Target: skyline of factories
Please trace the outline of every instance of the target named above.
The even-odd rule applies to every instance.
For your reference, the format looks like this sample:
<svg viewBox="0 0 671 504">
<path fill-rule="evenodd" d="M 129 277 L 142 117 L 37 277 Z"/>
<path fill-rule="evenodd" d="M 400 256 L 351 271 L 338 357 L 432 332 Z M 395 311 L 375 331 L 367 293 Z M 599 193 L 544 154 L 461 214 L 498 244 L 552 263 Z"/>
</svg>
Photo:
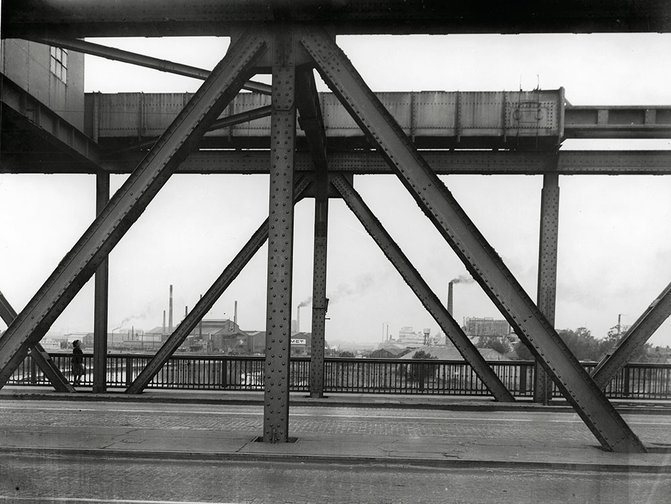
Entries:
<svg viewBox="0 0 671 504">
<path fill-rule="evenodd" d="M 147 316 L 153 313 L 147 310 L 143 313 L 125 317 L 119 324 L 107 331 L 110 338 L 116 335 L 128 340 L 143 339 L 145 334 L 169 336 L 189 314 L 189 306 L 184 304 L 184 310 L 175 309 L 175 287 L 170 283 L 167 307 L 162 313 L 162 324 L 151 324 Z M 394 328 L 387 322 L 382 322 L 382 336 L 365 343 L 358 344 L 354 341 L 344 341 L 337 338 L 332 340 L 339 346 L 349 344 L 356 348 L 371 348 L 378 344 L 398 340 L 402 334 L 416 331 L 412 324 L 402 324 Z M 328 320 L 328 307 L 342 298 L 366 291 L 374 283 L 370 278 L 364 278 L 355 285 L 339 285 L 327 299 L 327 322 Z M 306 323 L 305 315 L 300 314 L 312 305 L 312 295 L 295 304 L 291 328 L 292 335 L 300 332 L 311 333 L 311 315 Z M 67 331 L 49 331 L 46 336 L 46 342 L 69 342 L 93 332 L 80 328 Z M 468 275 L 460 275 L 453 278 L 448 282 L 446 302 L 445 306 L 450 314 L 454 316 L 454 285 L 475 283 L 474 279 Z M 218 316 L 210 311 L 210 318 L 206 315 L 201 322 L 229 320 L 242 330 L 263 332 L 264 328 L 238 326 L 238 301 L 234 300 L 232 317 L 218 310 L 223 316 Z M 420 327 L 417 332 L 427 338 L 431 335 L 431 340 L 447 340 L 440 327 Z M 498 318 L 464 314 L 462 327 L 466 327 L 469 320 L 477 319 L 505 322 L 502 316 Z M 617 324 L 613 327 L 624 332 L 630 326 L 621 324 L 621 315 L 618 315 Z M 141 325 L 144 320 L 151 327 L 145 327 Z M 508 326 L 510 334 L 513 329 Z M 305 325 L 309 322 L 310 326 Z"/>
</svg>

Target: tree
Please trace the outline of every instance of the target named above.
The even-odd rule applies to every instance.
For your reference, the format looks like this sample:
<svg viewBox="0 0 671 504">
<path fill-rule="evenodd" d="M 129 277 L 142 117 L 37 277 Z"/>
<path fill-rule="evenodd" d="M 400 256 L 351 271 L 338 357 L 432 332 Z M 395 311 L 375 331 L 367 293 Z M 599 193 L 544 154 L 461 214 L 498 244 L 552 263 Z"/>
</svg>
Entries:
<svg viewBox="0 0 671 504">
<path fill-rule="evenodd" d="M 520 338 L 513 346 L 513 349 L 517 355 L 521 360 L 534 360 L 534 356 L 529 349 L 523 342 Z"/>
<path fill-rule="evenodd" d="M 489 348 L 494 350 L 504 355 L 511 351 L 511 346 L 507 339 L 503 337 L 491 336 L 484 336 L 480 337 L 476 346 L 480 348 Z"/>
<path fill-rule="evenodd" d="M 348 351 L 341 351 L 339 357 L 346 358 L 354 358 L 355 356 L 352 352 Z"/>
<path fill-rule="evenodd" d="M 427 378 L 432 378 L 435 371 L 435 367 L 433 364 L 425 363 L 414 363 L 409 366 L 407 374 L 409 380 L 418 382 L 420 391 L 425 389 L 425 382 Z M 422 360 L 437 359 L 431 355 L 431 354 L 419 349 L 412 357 L 413 360 Z"/>
</svg>

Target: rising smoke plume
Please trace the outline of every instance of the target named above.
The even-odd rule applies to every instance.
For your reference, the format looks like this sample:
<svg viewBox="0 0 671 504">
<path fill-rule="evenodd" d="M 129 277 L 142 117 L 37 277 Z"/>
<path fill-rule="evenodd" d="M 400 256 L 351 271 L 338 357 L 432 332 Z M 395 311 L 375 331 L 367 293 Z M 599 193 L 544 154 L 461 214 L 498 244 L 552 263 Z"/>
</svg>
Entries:
<svg viewBox="0 0 671 504">
<path fill-rule="evenodd" d="M 343 298 L 354 295 L 359 295 L 363 294 L 371 288 L 376 282 L 375 278 L 370 274 L 365 274 L 356 278 L 354 285 L 346 284 L 339 284 L 334 291 L 329 291 L 328 296 L 330 303 L 334 303 Z"/>
<path fill-rule="evenodd" d="M 311 296 L 309 297 L 298 304 L 298 308 L 305 307 L 311 304 L 312 300 L 312 298 Z"/>
<path fill-rule="evenodd" d="M 461 276 L 455 278 L 450 281 L 450 283 L 454 284 L 461 283 L 473 283 L 474 279 L 471 277 L 467 275 L 459 275 Z"/>
</svg>

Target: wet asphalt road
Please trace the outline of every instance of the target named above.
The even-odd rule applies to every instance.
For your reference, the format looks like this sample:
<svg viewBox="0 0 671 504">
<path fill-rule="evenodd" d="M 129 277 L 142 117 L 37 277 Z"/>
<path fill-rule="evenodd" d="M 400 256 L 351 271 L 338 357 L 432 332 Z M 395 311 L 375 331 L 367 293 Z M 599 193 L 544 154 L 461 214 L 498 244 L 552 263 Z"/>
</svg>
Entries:
<svg viewBox="0 0 671 504">
<path fill-rule="evenodd" d="M 468 469 L 445 469 L 395 466 L 294 463 L 183 461 L 127 458 L 105 459 L 88 456 L 25 456 L 17 455 L 0 459 L 0 502 L 79 502 L 102 503 L 115 502 L 152 503 L 157 502 L 296 503 L 438 503 L 451 504 L 492 503 L 601 503 L 615 504 L 644 503 L 649 504 L 668 503 L 671 492 L 671 478 L 667 475 L 560 471 Z"/>
<path fill-rule="evenodd" d="M 0 502 L 109 503 L 215 502 L 236 503 L 539 503 L 638 503 L 651 504 L 671 502 L 671 478 L 668 473 L 554 470 L 526 468 L 422 467 L 420 461 L 412 464 L 299 462 L 219 460 L 215 457 L 172 460 L 169 455 L 82 453 L 52 450 L 41 453 L 4 450 L 0 456 Z M 593 436 L 575 414 L 490 412 L 486 413 L 431 410 L 403 410 L 378 408 L 294 407 L 291 412 L 291 432 L 296 435 L 316 433 L 362 439 L 369 435 L 401 435 L 409 439 L 478 439 L 485 436 L 541 442 L 549 436 L 560 436 L 567 442 L 594 445 Z M 238 432 L 251 436 L 261 434 L 263 407 L 257 406 L 37 401 L 1 401 L 0 406 L 0 431 L 6 433 L 56 432 L 83 433 L 119 429 L 155 429 L 174 437 L 195 431 L 207 433 Z M 628 415 L 627 419 L 640 437 L 668 444 L 671 440 L 671 416 Z"/>
</svg>

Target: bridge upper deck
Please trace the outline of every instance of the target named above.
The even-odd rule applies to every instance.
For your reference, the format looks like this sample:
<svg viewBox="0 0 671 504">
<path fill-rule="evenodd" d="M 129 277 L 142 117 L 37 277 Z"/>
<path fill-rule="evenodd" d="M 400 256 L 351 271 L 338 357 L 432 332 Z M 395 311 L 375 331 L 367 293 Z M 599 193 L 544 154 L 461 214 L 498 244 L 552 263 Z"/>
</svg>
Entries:
<svg viewBox="0 0 671 504">
<path fill-rule="evenodd" d="M 75 37 L 120 36 L 229 35 L 249 25 L 272 24 L 279 22 L 317 23 L 338 34 L 382 34 L 521 33 L 559 32 L 572 33 L 615 32 L 668 32 L 671 27 L 671 6 L 663 0 L 555 0 L 503 2 L 499 0 L 302 0 L 298 1 L 270 0 L 119 0 L 113 2 L 90 0 L 5 0 L 2 11 L 2 37 L 65 35 Z"/>
</svg>

